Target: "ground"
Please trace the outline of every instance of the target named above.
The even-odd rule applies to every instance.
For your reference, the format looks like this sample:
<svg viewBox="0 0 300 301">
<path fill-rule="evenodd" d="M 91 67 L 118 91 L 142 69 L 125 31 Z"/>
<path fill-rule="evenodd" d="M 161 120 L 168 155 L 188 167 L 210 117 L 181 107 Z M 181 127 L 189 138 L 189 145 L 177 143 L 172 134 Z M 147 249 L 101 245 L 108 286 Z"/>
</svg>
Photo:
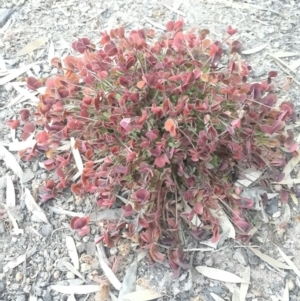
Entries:
<svg viewBox="0 0 300 301">
<path fill-rule="evenodd" d="M 221 41 L 225 36 L 228 24 L 238 28 L 237 38 L 242 42 L 246 54 L 242 56 L 253 67 L 252 80 L 266 78 L 268 71 L 277 70 L 279 75 L 276 79 L 281 100 L 292 100 L 297 108 L 300 104 L 299 99 L 300 65 L 299 61 L 300 27 L 300 1 L 272 0 L 225 1 L 217 0 L 165 0 L 163 5 L 160 1 L 124 0 L 104 1 L 56 0 L 0 0 L 0 7 L 14 9 L 13 14 L 7 18 L 7 22 L 0 20 L 0 53 L 0 76 L 6 76 L 4 67 L 11 72 L 31 63 L 38 62 L 29 70 L 7 83 L 0 85 L 0 143 L 5 146 L 13 140 L 5 121 L 14 118 L 21 108 L 33 106 L 29 100 L 6 107 L 21 91 L 16 91 L 15 86 L 23 87 L 24 78 L 29 75 L 46 78 L 55 72 L 48 63 L 50 57 L 54 55 L 64 56 L 71 51 L 70 43 L 80 37 L 88 37 L 97 42 L 99 38 L 99 32 L 122 24 L 128 29 L 147 27 L 153 27 L 159 32 L 167 21 L 180 18 L 182 12 L 187 27 L 208 28 L 212 36 Z M 59 284 L 72 286 L 84 282 L 63 264 L 63 260 L 70 261 L 65 237 L 73 237 L 80 260 L 80 272 L 88 283 L 93 283 L 93 274 L 102 275 L 93 238 L 98 230 L 97 224 L 92 222 L 91 234 L 83 237 L 76 235 L 69 227 L 70 211 L 85 213 L 90 209 L 89 200 L 74 200 L 68 191 L 58 200 L 48 202 L 41 207 L 50 223 L 41 223 L 39 219 L 28 210 L 21 195 L 21 184 L 19 178 L 0 159 L 0 300 L 46 300 L 67 300 L 68 296 L 51 289 L 51 285 Z M 251 250 L 231 240 L 226 240 L 224 244 L 214 251 L 193 251 L 193 266 L 205 266 L 217 268 L 242 276 L 247 266 L 251 271 L 250 285 L 247 295 L 247 301 L 280 300 L 300 300 L 300 282 L 293 270 L 275 269 L 255 255 Z M 190 272 L 185 270 L 178 279 L 172 279 L 172 272 L 167 265 L 150 265 L 146 259 L 139 261 L 137 273 L 138 283 L 165 294 L 160 300 L 192 300 L 196 301 L 235 300 L 235 294 L 240 285 L 217 281 L 197 273 L 190 282 L 189 278 Z M 250 244 L 260 245 L 260 251 L 276 259 L 283 261 L 276 246 L 280 247 L 292 259 L 296 266 L 300 268 L 300 226 L 297 216 L 300 210 L 298 205 L 291 201 L 289 205 L 291 216 L 282 230 L 278 226 L 278 220 L 285 218 L 284 211 L 286 207 L 275 207 L 270 218 L 274 223 L 265 224 L 261 223 Z M 23 184 L 34 194 L 35 189 L 48 175 L 37 163 L 19 163 L 24 173 Z M 121 282 L 136 253 L 125 245 L 107 251 L 107 256 L 119 261 L 116 275 Z M 11 211 L 23 233 L 15 236 L 11 222 L 5 213 L 7 175 L 13 180 L 16 196 L 16 205 Z M 36 50 L 18 53 L 23 47 L 41 37 L 47 38 L 45 43 Z M 87 295 L 75 295 L 75 300 L 102 300 L 93 294 Z M 197 242 L 190 242 L 186 248 L 204 248 Z M 281 299 L 286 285 L 289 291 L 289 299 Z M 26 254 L 26 258 L 18 262 L 18 256 Z M 223 299 L 214 299 L 212 292 Z M 112 293 L 117 297 L 117 290 L 111 289 Z M 2 17 L 9 11 L 1 10 Z M 59 208 L 55 213 L 51 207 Z"/>
</svg>

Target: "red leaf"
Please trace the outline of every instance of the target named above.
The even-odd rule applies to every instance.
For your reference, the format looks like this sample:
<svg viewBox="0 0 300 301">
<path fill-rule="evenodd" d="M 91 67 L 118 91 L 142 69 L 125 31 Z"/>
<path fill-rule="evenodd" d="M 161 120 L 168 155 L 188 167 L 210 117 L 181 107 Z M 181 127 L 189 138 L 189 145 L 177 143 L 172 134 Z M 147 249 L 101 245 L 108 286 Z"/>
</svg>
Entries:
<svg viewBox="0 0 300 301">
<path fill-rule="evenodd" d="M 130 125 L 131 119 L 132 118 L 125 118 L 121 120 L 120 123 L 121 127 L 125 129 L 126 131 L 130 131 L 131 127 Z"/>
<path fill-rule="evenodd" d="M 210 49 L 209 56 L 212 57 L 218 52 L 219 48 L 218 46 L 213 43 L 210 45 Z"/>
<path fill-rule="evenodd" d="M 141 203 L 145 203 L 148 200 L 149 196 L 149 192 L 145 189 L 140 189 L 138 190 L 134 193 L 134 194 L 133 198 L 137 201 Z"/>
<path fill-rule="evenodd" d="M 32 90 L 35 90 L 41 87 L 42 87 L 43 84 L 42 81 L 39 80 L 33 77 L 28 77 L 27 80 L 27 87 Z"/>
<path fill-rule="evenodd" d="M 163 261 L 165 257 L 164 256 L 160 251 L 159 253 L 158 247 L 154 244 L 152 244 L 150 248 L 149 253 L 152 259 L 156 262 L 161 262 Z"/>
<path fill-rule="evenodd" d="M 100 40 L 100 44 L 103 45 L 104 45 L 110 41 L 110 36 L 108 34 L 104 34 L 101 38 Z"/>
<path fill-rule="evenodd" d="M 182 19 L 180 20 L 179 20 L 175 22 L 173 30 L 176 31 L 178 31 L 182 29 L 184 24 L 184 20 Z"/>
<path fill-rule="evenodd" d="M 79 38 L 78 41 L 72 43 L 72 48 L 80 53 L 84 53 L 88 48 L 91 44 L 89 40 L 90 39 L 84 38 Z"/>
<path fill-rule="evenodd" d="M 64 58 L 64 62 L 67 68 L 73 71 L 77 69 L 78 58 L 77 58 L 73 56 L 67 56 Z"/>
<path fill-rule="evenodd" d="M 37 133 L 36 138 L 37 142 L 42 144 L 45 143 L 46 143 L 49 138 L 49 136 L 47 132 L 46 131 L 42 131 L 42 132 Z"/>
<path fill-rule="evenodd" d="M 231 53 L 237 53 L 241 54 L 242 48 L 242 44 L 238 41 L 233 41 L 233 43 L 231 45 Z"/>
<path fill-rule="evenodd" d="M 272 78 L 277 77 L 278 74 L 277 71 L 271 71 L 268 73 L 268 77 Z"/>
<path fill-rule="evenodd" d="M 237 31 L 238 30 L 231 27 L 233 26 L 229 25 L 227 29 L 227 33 L 230 35 L 234 35 Z"/>
<path fill-rule="evenodd" d="M 165 130 L 169 132 L 172 137 L 175 137 L 176 135 L 176 125 L 174 121 L 174 120 L 169 118 L 165 123 Z"/>
<path fill-rule="evenodd" d="M 114 42 L 111 41 L 109 42 L 104 46 L 104 50 L 108 56 L 112 56 L 116 55 L 118 51 Z"/>
<path fill-rule="evenodd" d="M 60 58 L 56 57 L 52 58 L 50 63 L 51 63 L 52 66 L 58 69 L 62 69 L 62 63 Z"/>
<path fill-rule="evenodd" d="M 281 202 L 284 204 L 288 203 L 289 199 L 289 192 L 285 190 L 282 189 L 280 192 Z"/>
<path fill-rule="evenodd" d="M 90 226 L 87 225 L 77 231 L 80 236 L 84 236 L 88 234 L 89 232 L 90 234 Z"/>
<path fill-rule="evenodd" d="M 23 132 L 21 136 L 22 140 L 25 141 L 30 135 L 32 133 L 35 131 L 35 127 L 33 123 L 28 122 L 26 123 L 25 123 L 23 128 Z"/>
<path fill-rule="evenodd" d="M 19 112 L 22 122 L 23 121 L 27 121 L 28 120 L 30 115 L 30 111 L 28 109 L 24 109 Z"/>
<path fill-rule="evenodd" d="M 170 164 L 170 162 L 166 154 L 163 154 L 163 155 L 156 157 L 154 164 L 158 167 L 161 168 L 163 168 L 167 162 L 168 163 Z"/>
<path fill-rule="evenodd" d="M 88 224 L 90 219 L 88 218 L 90 217 L 73 217 L 71 220 L 70 224 L 71 228 L 76 230 L 80 229 L 84 227 Z"/>
<path fill-rule="evenodd" d="M 6 123 L 11 129 L 15 129 L 20 126 L 20 120 L 8 120 Z"/>
<path fill-rule="evenodd" d="M 175 22 L 173 21 L 169 21 L 166 25 L 166 30 L 170 32 L 171 31 L 173 31 Z"/>
<path fill-rule="evenodd" d="M 128 163 L 133 161 L 137 156 L 137 153 L 136 152 L 132 152 L 128 154 L 126 158 L 126 162 Z"/>
</svg>

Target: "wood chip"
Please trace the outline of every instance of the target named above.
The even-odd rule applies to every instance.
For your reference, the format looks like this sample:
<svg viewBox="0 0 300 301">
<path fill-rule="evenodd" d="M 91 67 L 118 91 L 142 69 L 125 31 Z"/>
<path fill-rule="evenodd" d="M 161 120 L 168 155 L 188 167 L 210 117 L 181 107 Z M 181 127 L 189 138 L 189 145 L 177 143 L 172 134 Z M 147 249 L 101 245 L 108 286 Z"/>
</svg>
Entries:
<svg viewBox="0 0 300 301">
<path fill-rule="evenodd" d="M 79 294 L 81 295 L 85 294 L 89 294 L 94 293 L 100 291 L 101 287 L 98 285 L 75 285 L 69 286 L 57 285 L 54 285 L 50 286 L 52 290 L 54 290 L 63 294 Z"/>
<path fill-rule="evenodd" d="M 25 46 L 25 47 L 18 52 L 17 51 L 16 56 L 20 56 L 28 54 L 41 47 L 50 39 L 47 37 L 41 37 L 39 38 Z"/>
<path fill-rule="evenodd" d="M 35 200 L 31 194 L 29 190 L 30 189 L 25 188 L 24 191 L 24 198 L 27 209 L 39 220 L 42 222 L 46 223 L 50 223 L 49 222 L 45 214 L 38 204 L 37 204 Z"/>
<path fill-rule="evenodd" d="M 66 244 L 69 254 L 69 255 L 74 266 L 76 270 L 79 270 L 79 259 L 76 247 L 74 240 L 71 236 L 67 236 L 66 239 Z"/>
<path fill-rule="evenodd" d="M 250 250 L 257 256 L 267 263 L 271 266 L 277 269 L 287 269 L 287 270 L 291 269 L 290 266 L 287 265 L 265 254 L 264 254 L 258 250 L 250 247 Z"/>
<path fill-rule="evenodd" d="M 150 289 L 143 289 L 135 292 L 134 292 L 124 295 L 124 300 L 133 301 L 142 301 L 153 300 L 164 296 L 160 293 Z"/>
<path fill-rule="evenodd" d="M 198 266 L 194 268 L 199 272 L 199 273 L 208 278 L 225 282 L 232 283 L 247 283 L 240 277 L 236 276 L 236 275 L 226 271 L 214 268 L 212 268 L 205 266 Z"/>
<path fill-rule="evenodd" d="M 19 178 L 21 180 L 22 180 L 23 174 L 23 172 L 20 166 L 15 158 L 4 146 L 0 145 L 0 161 L 1 159 L 5 161 L 7 167 L 11 169 Z"/>
</svg>

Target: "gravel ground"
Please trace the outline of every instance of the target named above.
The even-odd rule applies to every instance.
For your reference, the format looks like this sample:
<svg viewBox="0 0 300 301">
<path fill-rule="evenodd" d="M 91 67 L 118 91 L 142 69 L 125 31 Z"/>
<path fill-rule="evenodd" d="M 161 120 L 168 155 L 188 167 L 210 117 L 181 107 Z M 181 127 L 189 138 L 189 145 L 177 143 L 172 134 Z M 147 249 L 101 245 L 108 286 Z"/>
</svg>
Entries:
<svg viewBox="0 0 300 301">
<path fill-rule="evenodd" d="M 39 62 L 29 71 L 14 81 L 23 82 L 25 76 L 33 74 L 38 77 L 47 77 L 56 72 L 48 65 L 48 57 L 52 54 L 63 56 L 69 53 L 71 42 L 80 37 L 88 37 L 96 42 L 99 38 L 99 31 L 121 25 L 129 29 L 145 27 L 153 27 L 159 33 L 166 22 L 180 18 L 178 11 L 183 14 L 187 27 L 209 28 L 211 36 L 221 40 L 225 37 L 227 25 L 231 25 L 238 28 L 237 38 L 243 43 L 244 49 L 251 53 L 243 56 L 253 67 L 252 80 L 264 78 L 269 70 L 278 70 L 279 74 L 276 80 L 282 100 L 292 100 L 298 108 L 300 104 L 299 96 L 300 70 L 299 56 L 300 32 L 300 2 L 283 0 L 267 1 L 260 0 L 246 1 L 188 0 L 164 1 L 165 6 L 160 1 L 126 0 L 102 1 L 60 0 L 22 0 L 16 1 L 0 0 L 0 27 L 0 39 L 1 71 L 5 62 L 6 69 L 17 69 L 33 62 Z M 67 300 L 68 296 L 50 289 L 52 284 L 72 285 L 84 283 L 61 262 L 70 260 L 65 237 L 73 236 L 80 259 L 80 272 L 88 283 L 95 283 L 95 275 L 101 276 L 102 272 L 97 258 L 94 237 L 99 226 L 93 222 L 90 236 L 81 237 L 73 233 L 69 226 L 70 215 L 54 213 L 50 206 L 70 211 L 86 212 L 86 205 L 89 200 L 74 200 L 70 192 L 66 192 L 59 200 L 48 202 L 42 207 L 50 223 L 41 223 L 27 209 L 20 195 L 21 188 L 19 179 L 0 160 L 0 205 L 4 203 L 6 198 L 6 175 L 11 176 L 16 192 L 16 204 L 13 214 L 20 228 L 25 232 L 21 235 L 13 235 L 10 220 L 3 215 L 1 219 L 3 206 L 0 206 L 0 300 L 35 301 Z M 222 247 L 212 252 L 193 252 L 193 266 L 203 265 L 221 269 L 242 276 L 246 267 L 251 267 L 251 279 L 246 301 L 281 300 L 286 284 L 292 301 L 300 300 L 300 282 L 292 270 L 276 270 L 256 256 L 247 248 L 242 248 L 234 241 L 226 241 Z M 174 280 L 171 271 L 167 265 L 149 265 L 146 260 L 139 262 L 137 276 L 140 282 L 165 294 L 160 300 L 172 300 L 213 301 L 212 292 L 225 300 L 235 300 L 235 292 L 239 286 L 213 280 L 198 274 L 190 283 L 189 272 L 183 272 L 179 278 Z M 290 203 L 291 217 L 283 230 L 278 225 L 278 218 L 284 218 L 283 209 L 274 205 L 269 213 L 274 216 L 274 224 L 261 224 L 251 243 L 262 246 L 261 251 L 276 259 L 281 258 L 274 244 L 279 245 L 292 260 L 300 268 L 300 225 L 297 217 L 300 207 Z M 18 111 L 25 106 L 31 106 L 27 101 L 3 110 L 4 105 L 18 95 L 12 83 L 0 87 L 0 141 L 11 142 L 11 134 L 5 125 L 5 121 L 13 118 Z M 136 255 L 124 241 L 118 248 L 107 250 L 107 254 L 114 262 L 118 261 L 117 277 L 122 281 L 126 271 Z M 23 182 L 32 192 L 49 175 L 39 168 L 38 162 L 30 163 L 19 162 L 25 174 Z M 42 37 L 49 38 L 48 42 L 35 51 L 25 55 L 15 56 L 20 50 L 31 42 Z M 96 295 L 76 295 L 76 300 L 105 300 Z M 27 258 L 12 268 L 6 268 L 9 262 L 17 262 L 17 257 L 24 254 Z M 201 247 L 197 242 L 191 242 L 188 248 L 197 248 Z M 13 10 L 11 15 L 4 8 Z"/>
</svg>

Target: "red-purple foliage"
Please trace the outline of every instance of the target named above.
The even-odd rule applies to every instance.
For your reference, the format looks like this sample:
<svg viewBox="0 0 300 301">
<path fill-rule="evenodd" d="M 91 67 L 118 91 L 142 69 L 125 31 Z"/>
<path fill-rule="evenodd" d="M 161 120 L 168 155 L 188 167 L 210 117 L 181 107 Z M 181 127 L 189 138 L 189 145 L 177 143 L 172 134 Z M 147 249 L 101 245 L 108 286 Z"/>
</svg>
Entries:
<svg viewBox="0 0 300 301">
<path fill-rule="evenodd" d="M 37 143 L 34 148 L 21 152 L 23 160 L 32 160 L 41 153 L 45 155 L 44 168 L 56 171 L 57 181 L 48 180 L 41 192 L 42 202 L 56 197 L 59 190 L 69 186 L 72 178 L 78 171 L 70 149 L 66 146 L 72 137 L 84 163 L 84 168 L 79 180 L 71 185 L 72 192 L 80 197 L 85 193 L 94 193 L 99 207 L 110 207 L 116 202 L 116 195 L 122 191 L 127 193 L 128 198 L 123 198 L 124 217 L 132 221 L 128 226 L 118 220 L 104 223 L 103 235 L 100 239 L 110 246 L 123 234 L 132 237 L 138 228 L 140 246 L 149 249 L 149 254 L 153 261 L 162 262 L 166 256 L 158 249 L 158 243 L 168 246 L 169 251 L 166 255 L 171 265 L 178 273 L 186 264 L 179 233 L 184 223 L 196 240 L 211 233 L 212 240 L 218 240 L 220 231 L 218 220 L 210 211 L 219 208 L 221 203 L 232 209 L 232 219 L 239 228 L 241 238 L 245 239 L 250 226 L 243 212 L 252 208 L 253 200 L 240 198 L 241 189 L 234 187 L 232 173 L 235 169 L 244 170 L 250 167 L 258 170 L 264 168 L 268 177 L 263 179 L 263 186 L 277 178 L 286 161 L 284 150 L 296 155 L 297 148 L 293 136 L 285 130 L 286 121 L 293 120 L 295 116 L 293 104 L 285 102 L 276 107 L 277 99 L 271 80 L 278 73 L 271 71 L 267 79 L 258 83 L 247 83 L 247 77 L 251 69 L 240 57 L 241 43 L 230 39 L 225 40 L 230 49 L 226 55 L 222 42 L 207 39 L 208 30 L 183 32 L 183 21 L 167 23 L 167 34 L 154 41 L 154 30 L 133 30 L 127 35 L 122 27 L 101 33 L 99 49 L 84 37 L 71 45 L 82 55 L 68 56 L 62 61 L 58 58 L 53 58 L 52 63 L 60 73 L 46 81 L 46 92 L 39 96 L 40 101 L 35 113 L 28 122 L 27 112 L 22 112 L 22 120 L 26 120 L 22 137 L 26 139 L 35 129 Z M 88 220 L 84 218 L 73 218 L 71 227 L 79 231 L 87 228 Z M 27 82 L 30 89 L 40 87 L 40 81 L 30 78 Z M 236 30 L 229 26 L 227 30 L 229 35 L 235 34 Z M 283 193 L 284 202 L 288 199 L 287 193 Z M 195 222 L 196 217 L 202 221 L 201 225 Z M 12 126 L 17 127 L 17 122 L 11 121 Z"/>
</svg>

